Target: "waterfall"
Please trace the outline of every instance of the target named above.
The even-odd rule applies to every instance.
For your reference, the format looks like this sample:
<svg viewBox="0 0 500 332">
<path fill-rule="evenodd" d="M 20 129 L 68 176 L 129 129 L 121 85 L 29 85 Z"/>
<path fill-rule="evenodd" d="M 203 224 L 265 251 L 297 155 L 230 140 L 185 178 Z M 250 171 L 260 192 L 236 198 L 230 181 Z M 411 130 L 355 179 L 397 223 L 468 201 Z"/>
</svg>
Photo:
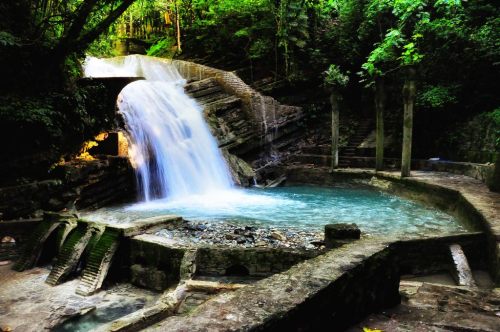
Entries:
<svg viewBox="0 0 500 332">
<path fill-rule="evenodd" d="M 136 81 L 128 85 L 121 91 L 117 101 L 119 111 L 123 115 L 130 140 L 129 153 L 132 163 L 135 167 L 142 199 L 146 201 L 163 198 L 170 199 L 177 199 L 194 195 L 205 195 L 230 189 L 233 183 L 228 167 L 203 117 L 203 110 L 195 101 L 186 94 L 183 87 L 186 83 L 173 64 L 151 57 L 134 55 L 109 59 L 87 58 L 84 67 L 86 77 L 106 77 L 115 76 L 144 77 L 145 80 Z"/>
</svg>

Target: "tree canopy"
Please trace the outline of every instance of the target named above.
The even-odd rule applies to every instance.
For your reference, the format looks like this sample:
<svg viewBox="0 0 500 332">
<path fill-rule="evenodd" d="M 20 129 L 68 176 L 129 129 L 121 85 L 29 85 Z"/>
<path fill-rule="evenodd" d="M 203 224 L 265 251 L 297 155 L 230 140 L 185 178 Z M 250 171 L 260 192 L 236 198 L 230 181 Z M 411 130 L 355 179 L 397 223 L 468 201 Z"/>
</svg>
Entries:
<svg viewBox="0 0 500 332">
<path fill-rule="evenodd" d="M 367 115 L 373 108 L 373 91 L 365 86 L 372 86 L 377 77 L 383 76 L 387 95 L 385 116 L 397 122 L 401 107 L 401 88 L 407 66 L 417 69 L 416 126 L 423 126 L 434 133 L 447 132 L 446 138 L 436 134 L 417 139 L 416 154 L 432 140 L 435 146 L 456 146 L 464 134 L 455 130 L 462 123 L 469 121 L 472 129 L 477 114 L 491 114 L 480 119 L 491 119 L 499 109 L 498 80 L 500 61 L 500 5 L 494 0 L 246 0 L 71 0 L 20 0 L 0 2 L 0 73 L 3 77 L 1 91 L 21 93 L 61 90 L 70 91 L 75 78 L 81 77 L 80 64 L 86 54 L 109 56 L 123 53 L 120 44 L 137 43 L 150 55 L 182 58 L 229 70 L 235 70 L 250 83 L 267 76 L 285 82 L 291 93 L 306 95 L 306 103 L 314 104 L 317 100 L 326 99 L 325 89 L 319 89 L 331 63 L 348 75 L 343 95 L 343 111 Z"/>
</svg>

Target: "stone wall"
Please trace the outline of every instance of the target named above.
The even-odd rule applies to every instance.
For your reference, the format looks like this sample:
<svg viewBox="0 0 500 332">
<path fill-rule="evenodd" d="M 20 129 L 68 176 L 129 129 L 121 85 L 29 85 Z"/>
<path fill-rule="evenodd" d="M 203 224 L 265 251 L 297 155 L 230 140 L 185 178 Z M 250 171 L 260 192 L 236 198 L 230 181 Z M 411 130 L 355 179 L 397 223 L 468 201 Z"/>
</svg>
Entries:
<svg viewBox="0 0 500 332">
<path fill-rule="evenodd" d="M 362 318 L 367 314 L 399 303 L 399 277 L 398 268 L 393 256 L 394 250 L 385 243 L 366 241 L 358 241 L 295 265 L 288 270 L 257 282 L 249 286 L 230 293 L 223 294 L 203 304 L 188 315 L 170 317 L 154 328 L 159 331 L 184 331 L 188 325 L 190 331 L 314 331 L 340 331 Z"/>
<path fill-rule="evenodd" d="M 425 166 L 419 169 L 426 169 L 434 171 L 445 172 L 456 174 L 464 175 L 486 182 L 493 172 L 494 166 L 493 164 L 483 164 L 463 162 L 439 161 L 433 161 L 427 160 Z"/>
<path fill-rule="evenodd" d="M 195 248 L 176 246 L 172 246 L 163 242 L 165 240 L 152 235 L 144 235 L 131 239 L 129 244 L 122 247 L 122 254 L 116 255 L 125 258 L 116 264 L 121 265 L 121 273 L 129 275 L 132 283 L 147 288 L 161 290 L 176 284 L 180 279 L 182 261 L 186 252 L 193 252 L 195 268 L 194 272 L 196 276 L 243 276 L 261 278 L 285 271 L 297 263 L 321 254 L 321 251 L 308 251 L 287 249 L 265 248 L 235 248 L 205 247 Z M 122 272 L 128 269 L 128 273 Z M 115 271 L 120 270 L 115 267 Z"/>
<path fill-rule="evenodd" d="M 90 208 L 98 208 L 114 202 L 118 202 L 133 198 L 135 194 L 135 183 L 134 174 L 127 158 L 115 157 L 105 157 L 107 158 L 88 161 L 82 160 L 74 160 L 57 166 L 51 173 L 52 179 L 15 186 L 0 188 L 0 220 L 6 220 L 32 216 L 40 216 L 43 211 L 54 211 Z"/>
<path fill-rule="evenodd" d="M 267 248 L 207 248 L 198 248 L 196 258 L 197 274 L 210 276 L 241 275 L 245 275 L 259 277 L 263 277 L 289 269 L 292 266 L 304 260 L 317 256 L 321 252 L 315 251 L 290 250 Z M 248 274 L 244 273 L 246 270 Z"/>
<path fill-rule="evenodd" d="M 488 249 L 487 236 L 481 232 L 430 238 L 409 240 L 398 242 L 395 245 L 397 259 L 401 274 L 420 275 L 425 275 L 450 272 L 454 273 L 455 266 L 450 253 L 450 245 L 455 244 L 459 244 L 466 255 L 470 266 L 474 270 L 487 270 L 488 266 Z"/>
</svg>

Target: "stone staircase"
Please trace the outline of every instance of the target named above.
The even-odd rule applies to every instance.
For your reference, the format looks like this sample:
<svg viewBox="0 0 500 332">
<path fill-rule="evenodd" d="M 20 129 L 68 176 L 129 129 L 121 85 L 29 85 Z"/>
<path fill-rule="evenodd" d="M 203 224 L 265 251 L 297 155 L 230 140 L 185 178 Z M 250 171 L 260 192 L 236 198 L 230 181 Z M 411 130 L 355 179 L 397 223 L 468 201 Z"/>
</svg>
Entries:
<svg viewBox="0 0 500 332">
<path fill-rule="evenodd" d="M 57 261 L 46 280 L 47 284 L 54 286 L 62 282 L 71 272 L 75 271 L 82 255 L 91 240 L 95 241 L 95 237 L 100 237 L 104 229 L 93 227 L 87 227 L 83 224 L 79 224 L 73 232 L 69 236 L 67 240 L 62 247 L 57 257 Z"/>
<path fill-rule="evenodd" d="M 77 294 L 86 296 L 92 294 L 99 289 L 100 289 L 110 267 L 112 259 L 118 247 L 120 237 L 120 233 L 113 229 L 107 229 L 100 237 L 93 247 L 88 257 L 85 268 L 83 271 L 82 277 L 79 285 L 76 291 Z"/>
<path fill-rule="evenodd" d="M 304 116 L 302 109 L 295 106 L 283 105 L 272 97 L 263 95 L 255 88 L 245 83 L 236 73 L 222 70 L 191 62 L 179 60 L 169 61 L 176 67 L 182 76 L 190 82 L 185 88 L 204 108 L 205 116 L 211 128 L 212 132 L 219 142 L 219 146 L 237 157 L 254 161 L 263 158 L 262 151 L 270 151 L 283 148 L 295 142 L 300 133 L 300 121 Z M 269 81 L 263 80 L 262 85 L 269 85 Z"/>
<path fill-rule="evenodd" d="M 359 125 L 354 135 L 350 139 L 345 147 L 341 147 L 339 153 L 339 168 L 360 167 L 374 167 L 375 159 L 372 157 L 359 156 L 358 152 L 359 147 L 373 129 L 372 121 L 366 120 Z M 288 160 L 292 163 L 295 163 L 307 165 L 313 165 L 319 167 L 330 167 L 331 163 L 331 144 L 321 144 L 323 145 L 309 146 L 305 146 L 301 148 L 300 153 L 293 156 Z"/>
<path fill-rule="evenodd" d="M 18 239 L 22 238 L 25 245 L 23 253 L 14 266 L 14 269 L 20 271 L 34 267 L 46 247 L 56 251 L 46 250 L 47 259 L 56 256 L 55 262 L 45 282 L 52 286 L 62 283 L 70 276 L 76 276 L 76 272 L 81 272 L 81 279 L 75 293 L 82 295 L 91 295 L 100 289 L 106 277 L 121 242 L 137 235 L 155 231 L 169 225 L 182 223 L 182 218 L 171 215 L 164 215 L 143 219 L 136 220 L 132 223 L 109 224 L 92 222 L 79 219 L 75 215 L 64 213 L 45 213 L 43 221 L 39 219 L 35 221 L 28 220 L 27 226 L 35 225 L 31 234 L 26 240 L 18 234 L 12 233 L 9 227 L 0 227 L 0 234 L 10 234 Z M 24 232 L 31 232 L 26 228 Z"/>
<path fill-rule="evenodd" d="M 362 143 L 373 130 L 373 124 L 371 120 L 366 120 L 361 122 L 356 130 L 355 135 L 351 136 L 348 142 L 347 146 L 340 149 L 340 162 L 342 159 L 342 157 L 354 157 L 358 155 L 357 150 Z"/>
</svg>

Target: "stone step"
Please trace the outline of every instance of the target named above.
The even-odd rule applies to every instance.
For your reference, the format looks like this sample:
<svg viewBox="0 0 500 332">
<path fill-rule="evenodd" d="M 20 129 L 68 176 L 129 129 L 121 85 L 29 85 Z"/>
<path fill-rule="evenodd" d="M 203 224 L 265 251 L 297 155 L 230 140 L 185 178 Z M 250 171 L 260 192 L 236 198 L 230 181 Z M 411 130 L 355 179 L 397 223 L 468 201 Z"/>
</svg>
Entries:
<svg viewBox="0 0 500 332">
<path fill-rule="evenodd" d="M 208 78 L 206 79 L 200 80 L 192 82 L 186 85 L 184 88 L 187 94 L 195 94 L 201 91 L 207 90 L 212 88 L 215 87 L 219 87 L 221 90 L 220 86 L 215 78 Z"/>
<path fill-rule="evenodd" d="M 98 233 L 97 229 L 80 223 L 73 232 L 69 235 L 67 240 L 63 245 L 57 258 L 57 262 L 54 266 L 46 280 L 46 283 L 53 286 L 58 284 L 64 280 L 71 272 L 75 270 L 78 263 L 85 249 L 95 234 Z"/>
<path fill-rule="evenodd" d="M 240 98 L 233 96 L 229 96 L 229 97 L 217 100 L 209 104 L 205 105 L 205 111 L 208 112 L 215 112 L 216 116 L 220 116 L 229 111 L 232 110 L 241 108 L 242 102 Z"/>
<path fill-rule="evenodd" d="M 100 289 L 110 267 L 114 255 L 117 249 L 119 242 L 120 234 L 117 230 L 111 229 L 106 229 L 93 248 L 90 253 L 87 264 L 83 272 L 83 275 L 79 285 L 76 291 L 77 294 L 86 296 L 91 294 Z"/>
<path fill-rule="evenodd" d="M 204 97 L 195 98 L 197 102 L 201 105 L 209 105 L 220 100 L 222 100 L 231 97 L 231 95 L 224 92 L 218 92 L 220 93 L 216 93 L 203 96 Z"/>
<path fill-rule="evenodd" d="M 192 98 L 199 99 L 208 95 L 218 94 L 222 92 L 222 90 L 220 86 L 216 85 L 209 88 L 193 92 L 188 93 L 188 95 L 192 97 Z"/>
</svg>

